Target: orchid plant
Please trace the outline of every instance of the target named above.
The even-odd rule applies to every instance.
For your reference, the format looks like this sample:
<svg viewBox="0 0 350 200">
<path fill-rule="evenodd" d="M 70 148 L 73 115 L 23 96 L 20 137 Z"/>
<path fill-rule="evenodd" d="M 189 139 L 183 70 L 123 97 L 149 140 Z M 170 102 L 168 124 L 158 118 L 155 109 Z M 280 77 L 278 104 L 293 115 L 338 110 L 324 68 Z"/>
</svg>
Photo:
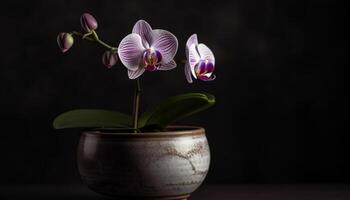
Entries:
<svg viewBox="0 0 350 200">
<path fill-rule="evenodd" d="M 215 97 L 207 93 L 187 93 L 171 97 L 148 109 L 140 115 L 140 95 L 141 91 L 140 76 L 146 72 L 150 72 L 171 70 L 177 67 L 177 63 L 173 61 L 178 49 L 178 41 L 176 37 L 168 31 L 160 29 L 152 29 L 150 25 L 144 20 L 137 21 L 132 30 L 132 32 L 122 39 L 118 47 L 111 46 L 100 39 L 96 31 L 98 26 L 96 19 L 90 14 L 86 13 L 81 16 L 80 21 L 84 32 L 73 31 L 60 33 L 57 37 L 57 42 L 59 47 L 64 54 L 73 46 L 75 37 L 90 41 L 95 42 L 107 49 L 102 56 L 102 62 L 108 69 L 117 64 L 118 60 L 126 67 L 129 79 L 136 79 L 136 83 L 132 116 L 120 112 L 94 109 L 83 109 L 68 111 L 56 117 L 53 124 L 55 129 L 72 128 L 122 129 L 129 130 L 136 133 L 146 131 L 162 131 L 171 123 L 177 120 L 199 112 L 211 106 L 215 103 Z M 214 71 L 215 67 L 215 57 L 211 50 L 204 44 L 198 42 L 197 35 L 193 34 L 188 40 L 186 44 L 186 59 L 184 67 L 185 77 L 189 83 L 193 83 L 193 78 L 202 81 L 211 81 L 215 79 Z"/>
</svg>

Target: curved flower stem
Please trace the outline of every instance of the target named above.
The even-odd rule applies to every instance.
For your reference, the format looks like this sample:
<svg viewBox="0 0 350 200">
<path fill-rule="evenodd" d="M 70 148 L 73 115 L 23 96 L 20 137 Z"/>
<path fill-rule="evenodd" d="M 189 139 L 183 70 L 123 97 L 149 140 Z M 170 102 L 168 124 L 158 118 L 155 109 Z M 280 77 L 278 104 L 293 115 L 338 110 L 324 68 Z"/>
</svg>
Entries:
<svg viewBox="0 0 350 200">
<path fill-rule="evenodd" d="M 117 49 L 116 47 L 113 47 L 104 42 L 105 41 L 100 40 L 96 32 L 93 30 L 91 33 L 83 34 L 79 32 L 75 31 L 71 32 L 72 35 L 75 35 L 81 37 L 81 39 L 83 39 L 96 42 L 98 43 L 109 50 L 114 52 L 118 50 Z M 92 35 L 93 37 L 90 36 Z"/>
<path fill-rule="evenodd" d="M 141 89 L 140 84 L 140 80 L 141 79 L 137 78 L 136 82 L 134 98 L 133 113 L 133 126 L 134 130 L 139 130 L 138 129 L 138 121 L 139 117 L 140 97 Z M 134 131 L 136 132 L 138 131 Z"/>
<path fill-rule="evenodd" d="M 96 42 L 97 42 L 103 46 L 111 50 L 111 51 L 115 51 L 118 49 L 115 47 L 113 47 L 107 44 L 101 40 L 99 38 L 97 34 L 94 30 L 92 30 L 92 34 Z"/>
<path fill-rule="evenodd" d="M 89 40 L 90 41 L 94 41 L 94 39 L 89 37 L 90 36 L 83 36 L 86 35 L 79 32 L 75 31 L 71 32 L 70 34 L 74 36 L 75 35 L 81 37 L 81 39 Z"/>
<path fill-rule="evenodd" d="M 141 91 L 140 82 L 139 78 L 138 77 L 136 84 L 134 97 L 133 114 L 133 126 L 132 131 L 133 129 L 135 133 L 139 132 L 138 125 L 139 118 L 140 96 Z M 74 31 L 69 34 L 74 35 L 81 37 L 81 39 L 83 39 L 96 42 L 113 52 L 116 52 L 118 48 L 116 47 L 111 46 L 104 42 L 105 41 L 100 40 L 97 34 L 93 29 L 91 32 L 87 33 L 84 34 L 76 31 Z"/>
</svg>

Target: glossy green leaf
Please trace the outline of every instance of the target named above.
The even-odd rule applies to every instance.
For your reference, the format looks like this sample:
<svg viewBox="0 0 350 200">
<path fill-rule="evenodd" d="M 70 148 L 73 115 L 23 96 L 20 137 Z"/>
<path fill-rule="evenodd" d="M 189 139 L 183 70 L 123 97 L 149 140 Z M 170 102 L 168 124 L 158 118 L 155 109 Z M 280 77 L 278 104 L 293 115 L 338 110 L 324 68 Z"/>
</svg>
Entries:
<svg viewBox="0 0 350 200">
<path fill-rule="evenodd" d="M 131 127 L 132 123 L 132 118 L 128 115 L 121 113 L 113 111 L 94 109 L 77 109 L 79 110 L 74 110 L 63 113 L 55 118 L 53 125 L 54 129 L 75 128 L 106 128 Z"/>
<path fill-rule="evenodd" d="M 186 93 L 188 94 L 183 94 L 172 97 L 162 102 L 156 106 L 152 108 L 147 110 L 146 112 L 141 115 L 139 122 L 139 127 L 144 130 L 161 130 L 171 123 L 175 121 L 191 115 L 199 112 L 206 109 L 215 104 L 215 98 L 213 95 L 205 93 Z"/>
</svg>

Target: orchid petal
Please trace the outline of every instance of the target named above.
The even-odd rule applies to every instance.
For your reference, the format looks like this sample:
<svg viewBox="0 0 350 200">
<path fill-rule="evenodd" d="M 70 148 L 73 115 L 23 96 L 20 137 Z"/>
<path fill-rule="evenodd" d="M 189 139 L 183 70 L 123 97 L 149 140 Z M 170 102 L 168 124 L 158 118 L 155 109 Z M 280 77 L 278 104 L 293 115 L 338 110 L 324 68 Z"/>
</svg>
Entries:
<svg viewBox="0 0 350 200">
<path fill-rule="evenodd" d="M 144 46 L 144 48 L 149 48 L 149 47 L 153 40 L 153 36 L 152 31 L 153 33 L 151 26 L 144 20 L 141 20 L 137 21 L 133 28 L 132 33 L 136 33 L 136 34 L 140 35 L 141 39 L 142 39 L 142 43 Z"/>
<path fill-rule="evenodd" d="M 191 45 L 193 44 L 197 45 L 198 43 L 197 34 L 194 34 L 190 36 L 186 43 L 186 55 L 188 58 L 188 53 L 190 52 L 188 52 Z"/>
<path fill-rule="evenodd" d="M 153 30 L 153 42 L 150 44 L 152 48 L 160 52 L 162 56 L 163 62 L 166 63 L 170 62 L 174 57 L 177 51 L 178 47 L 178 41 L 176 37 L 171 33 L 167 31 L 159 29 L 155 29 L 157 30 Z"/>
<path fill-rule="evenodd" d="M 142 47 L 141 37 L 137 34 L 132 33 L 132 34 L 127 35 L 120 43 L 118 49 L 118 54 L 120 59 L 124 66 L 130 70 L 134 71 L 138 69 L 141 57 L 144 50 L 145 50 L 143 46 Z"/>
<path fill-rule="evenodd" d="M 214 55 L 210 49 L 204 44 L 198 44 L 197 48 L 201 59 L 204 60 L 208 60 L 212 62 L 214 66 L 215 64 L 215 59 Z"/>
<path fill-rule="evenodd" d="M 186 78 L 189 83 L 192 83 L 193 81 L 191 75 L 192 77 L 191 72 L 190 66 L 188 62 L 186 62 L 185 65 L 184 70 Z"/>
<path fill-rule="evenodd" d="M 145 68 L 141 68 L 142 67 L 138 68 L 138 69 L 134 71 L 130 70 L 128 70 L 128 73 L 129 79 L 135 79 L 142 75 L 145 71 Z"/>
<path fill-rule="evenodd" d="M 196 46 L 195 44 L 192 44 L 189 49 L 189 53 L 188 60 L 189 64 L 193 77 L 197 78 L 196 76 L 195 69 L 194 69 L 197 64 L 199 63 L 200 59 L 200 57 L 197 51 Z"/>
<path fill-rule="evenodd" d="M 167 71 L 165 70 L 170 70 L 174 69 L 177 65 L 175 61 L 173 60 L 171 60 L 171 61 L 167 63 L 163 63 L 159 66 L 158 70 Z"/>
</svg>

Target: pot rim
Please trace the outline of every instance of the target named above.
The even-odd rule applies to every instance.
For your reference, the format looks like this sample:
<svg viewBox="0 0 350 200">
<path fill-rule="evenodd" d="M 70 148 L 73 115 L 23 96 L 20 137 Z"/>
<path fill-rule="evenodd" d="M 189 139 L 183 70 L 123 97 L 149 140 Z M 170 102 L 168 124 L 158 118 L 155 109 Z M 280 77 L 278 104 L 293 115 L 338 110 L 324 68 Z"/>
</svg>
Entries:
<svg viewBox="0 0 350 200">
<path fill-rule="evenodd" d="M 167 137 L 173 137 L 188 136 L 205 135 L 205 129 L 201 127 L 196 126 L 178 125 L 174 125 L 166 127 L 168 130 L 160 132 L 144 132 L 138 133 L 116 132 L 105 132 L 101 130 L 82 131 L 82 134 L 85 135 L 101 137 L 125 138 L 151 138 L 158 137 L 156 138 L 162 137 L 160 138 Z"/>
</svg>

